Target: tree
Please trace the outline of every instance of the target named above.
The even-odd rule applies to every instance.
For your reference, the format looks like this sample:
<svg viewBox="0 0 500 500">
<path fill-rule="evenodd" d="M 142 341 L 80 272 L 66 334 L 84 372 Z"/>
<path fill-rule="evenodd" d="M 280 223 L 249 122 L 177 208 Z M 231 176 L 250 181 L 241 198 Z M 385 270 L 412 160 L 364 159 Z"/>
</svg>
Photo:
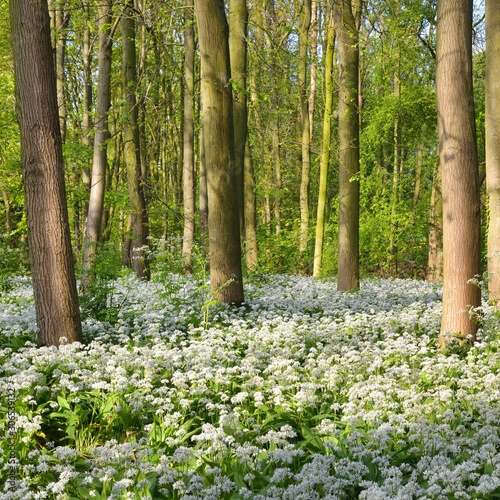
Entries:
<svg viewBox="0 0 500 500">
<path fill-rule="evenodd" d="M 94 144 L 90 194 L 84 240 L 83 273 L 82 280 L 84 288 L 88 288 L 92 280 L 92 265 L 97 249 L 97 245 L 101 238 L 102 224 L 104 209 L 104 199 L 107 162 L 107 142 L 110 137 L 108 113 L 111 105 L 111 68 L 112 46 L 112 35 L 111 16 L 112 0 L 105 0 L 98 6 L 99 18 L 98 81 L 96 103 L 96 110 Z"/>
<path fill-rule="evenodd" d="M 478 170 L 472 79 L 472 0 L 438 0 L 438 6 L 436 82 L 440 161 L 442 181 L 443 216 L 443 307 L 440 337 L 439 341 L 441 348 L 445 348 L 450 335 L 474 342 L 478 324 L 469 314 L 470 308 L 479 307 L 481 298 L 480 287 L 469 282 L 480 273 L 480 208 Z"/>
<path fill-rule="evenodd" d="M 149 264 L 146 250 L 148 243 L 148 222 L 143 177 L 141 171 L 141 161 L 138 110 L 136 94 L 137 85 L 136 38 L 135 17 L 133 0 L 127 0 L 121 20 L 122 34 L 122 74 L 124 97 L 123 123 L 124 145 L 124 156 L 127 169 L 127 180 L 132 220 L 132 264 L 136 276 L 141 279 L 149 279 Z"/>
<path fill-rule="evenodd" d="M 231 79 L 233 91 L 233 104 L 236 178 L 241 226 L 244 229 L 244 173 L 245 147 L 247 135 L 247 96 L 246 81 L 247 61 L 248 13 L 246 0 L 229 0 L 229 41 L 231 72 Z"/>
<path fill-rule="evenodd" d="M 489 219 L 488 234 L 488 273 L 489 279 L 488 284 L 490 299 L 497 303 L 500 298 L 500 64 L 500 11 L 497 1 L 487 0 L 486 5 L 486 145 L 486 179 L 488 198 Z"/>
<path fill-rule="evenodd" d="M 195 231 L 195 222 L 194 218 L 195 206 L 194 163 L 194 148 L 195 144 L 194 121 L 195 49 L 194 25 L 194 5 L 193 0 L 186 0 L 185 5 L 184 58 L 184 84 L 183 123 L 183 193 L 184 215 L 183 244 L 183 264 L 186 271 L 192 272 L 192 254 Z"/>
<path fill-rule="evenodd" d="M 307 86 L 308 52 L 308 35 L 311 22 L 311 0 L 304 0 L 302 6 L 302 10 L 299 29 L 299 68 L 298 79 L 301 121 L 301 156 L 302 162 L 300 192 L 300 215 L 301 220 L 299 249 L 302 253 L 307 249 L 309 217 L 309 196 L 310 174 L 310 165 L 311 161 L 310 148 L 311 139 L 310 130 L 309 100 Z"/>
<path fill-rule="evenodd" d="M 320 161 L 320 175 L 317 214 L 314 258 L 313 269 L 313 277 L 319 277 L 321 270 L 324 234 L 324 219 L 327 197 L 327 183 L 328 167 L 330 159 L 331 138 L 334 84 L 333 86 L 333 68 L 335 36 L 335 31 L 332 12 L 330 11 L 328 16 L 327 35 L 327 42 L 325 58 L 324 76 L 325 94 L 326 92 L 323 126 L 323 134 Z"/>
<path fill-rule="evenodd" d="M 214 298 L 226 303 L 240 304 L 244 301 L 241 262 L 240 229 L 236 183 L 232 97 L 230 82 L 230 64 L 228 34 L 229 30 L 224 8 L 224 0 L 195 0 L 195 10 L 198 27 L 201 64 L 202 122 L 208 192 L 208 222 L 211 292 Z"/>
<path fill-rule="evenodd" d="M 359 173 L 359 127 L 358 104 L 358 68 L 359 62 L 358 39 L 358 30 L 355 17 L 356 11 L 352 0 L 335 0 L 334 5 L 334 19 L 338 42 L 340 71 L 339 82 L 339 198 L 338 247 L 338 289 L 343 291 L 359 288 L 359 181 L 357 177 Z"/>
<path fill-rule="evenodd" d="M 82 341 L 82 334 L 75 276 L 73 266 L 63 167 L 62 144 L 59 122 L 55 71 L 51 46 L 49 13 L 46 0 L 11 0 L 10 10 L 18 118 L 21 138 L 21 157 L 24 183 L 30 257 L 39 340 L 46 345 L 58 345 L 64 336 L 69 342 Z"/>
</svg>

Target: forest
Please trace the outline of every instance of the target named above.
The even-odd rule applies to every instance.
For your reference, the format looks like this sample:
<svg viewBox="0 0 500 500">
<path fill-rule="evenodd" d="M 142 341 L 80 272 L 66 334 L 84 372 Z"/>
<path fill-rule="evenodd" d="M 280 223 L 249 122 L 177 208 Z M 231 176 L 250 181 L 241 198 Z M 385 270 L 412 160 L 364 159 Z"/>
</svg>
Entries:
<svg viewBox="0 0 500 500">
<path fill-rule="evenodd" d="M 0 273 L 0 499 L 363 499 L 500 499 L 500 326 L 500 4 L 491 0 L 0 0 Z"/>
</svg>

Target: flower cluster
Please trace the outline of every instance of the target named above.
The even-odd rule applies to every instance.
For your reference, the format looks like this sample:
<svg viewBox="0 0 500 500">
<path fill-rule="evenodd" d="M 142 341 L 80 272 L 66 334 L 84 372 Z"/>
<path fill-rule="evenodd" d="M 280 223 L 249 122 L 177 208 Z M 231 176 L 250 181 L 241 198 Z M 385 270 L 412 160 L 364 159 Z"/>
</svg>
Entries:
<svg viewBox="0 0 500 500">
<path fill-rule="evenodd" d="M 358 293 L 337 293 L 335 281 L 285 276 L 263 276 L 246 283 L 247 303 L 238 309 L 213 304 L 197 278 L 173 275 L 146 284 L 127 276 L 113 284 L 113 302 L 120 305 L 114 324 L 87 317 L 84 326 L 86 342 L 45 349 L 25 340 L 21 345 L 0 346 L 1 377 L 0 396 L 5 403 L 10 390 L 16 392 L 15 413 L 18 465 L 15 489 L 0 480 L 0 498 L 219 499 L 404 499 L 489 498 L 500 491 L 500 342 L 495 314 L 484 304 L 484 327 L 473 349 L 443 353 L 436 348 L 441 309 L 441 287 L 416 280 L 366 280 Z M 0 333 L 3 339 L 29 338 L 35 330 L 33 304 L 29 281 L 22 279 L 0 302 Z M 1 479 L 9 468 L 6 459 L 0 458 Z M 7 457 L 7 443 L 1 442 L 3 456 Z"/>
</svg>

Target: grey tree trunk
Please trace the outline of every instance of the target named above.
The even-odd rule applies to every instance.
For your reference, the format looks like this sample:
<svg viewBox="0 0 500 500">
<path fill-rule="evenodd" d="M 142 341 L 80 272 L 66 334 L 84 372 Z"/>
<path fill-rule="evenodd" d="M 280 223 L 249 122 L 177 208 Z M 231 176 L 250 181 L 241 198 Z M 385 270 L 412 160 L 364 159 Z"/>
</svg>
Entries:
<svg viewBox="0 0 500 500">
<path fill-rule="evenodd" d="M 84 240 L 83 269 L 82 283 L 84 290 L 88 289 L 92 281 L 92 267 L 98 244 L 101 238 L 102 222 L 104 210 L 104 199 L 107 163 L 107 142 L 110 137 L 108 121 L 108 115 L 111 103 L 111 60 L 112 54 L 111 19 L 112 0 L 104 0 L 98 7 L 99 20 L 98 84 L 97 88 L 95 129 L 90 193 Z"/>
<path fill-rule="evenodd" d="M 311 0 L 303 0 L 299 31 L 299 69 L 298 80 L 301 115 L 301 155 L 302 161 L 300 191 L 300 233 L 299 250 L 304 253 L 307 248 L 308 238 L 309 216 L 309 195 L 310 173 L 310 160 L 311 162 L 310 147 L 311 139 L 310 132 L 309 99 L 307 86 L 308 60 L 308 37 L 311 20 Z"/>
<path fill-rule="evenodd" d="M 30 256 L 38 331 L 40 342 L 45 345 L 59 345 L 64 336 L 69 342 L 82 341 L 82 334 L 76 284 L 73 265 L 63 169 L 62 144 L 58 114 L 56 79 L 51 47 L 49 14 L 46 0 L 10 0 L 10 13 L 16 87 L 17 112 L 20 129 L 22 164 Z"/>
</svg>

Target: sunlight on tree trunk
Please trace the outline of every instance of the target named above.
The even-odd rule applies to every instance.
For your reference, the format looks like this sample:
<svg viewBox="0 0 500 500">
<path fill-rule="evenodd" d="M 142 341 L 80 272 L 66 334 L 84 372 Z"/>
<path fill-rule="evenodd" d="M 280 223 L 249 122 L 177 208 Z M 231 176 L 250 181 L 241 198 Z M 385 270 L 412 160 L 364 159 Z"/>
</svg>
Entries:
<svg viewBox="0 0 500 500">
<path fill-rule="evenodd" d="M 474 108 L 472 85 L 472 0 L 438 0 L 436 88 L 437 94 L 440 159 L 442 182 L 443 212 L 443 309 L 439 345 L 444 349 L 450 340 L 450 336 L 456 336 L 461 341 L 474 342 L 478 324 L 469 314 L 470 309 L 480 305 L 482 295 L 478 286 L 469 282 L 480 273 L 480 230 L 478 164 L 476 142 Z"/>
<path fill-rule="evenodd" d="M 325 224 L 324 220 L 327 194 L 327 177 L 330 158 L 332 121 L 334 83 L 333 80 L 333 70 L 335 35 L 335 30 L 333 20 L 333 14 L 331 11 L 328 18 L 327 39 L 327 48 L 325 58 L 324 81 L 325 79 L 325 92 L 326 96 L 324 113 L 322 145 L 320 161 L 320 172 L 317 214 L 313 274 L 314 277 L 319 277 L 321 272 Z"/>
<path fill-rule="evenodd" d="M 334 13 L 335 27 L 338 39 L 340 74 L 339 109 L 339 195 L 338 250 L 338 289 L 345 291 L 359 288 L 359 128 L 358 103 L 358 64 L 359 60 L 358 39 L 358 34 L 351 0 L 339 0 L 334 3 Z"/>
<path fill-rule="evenodd" d="M 489 217 L 488 236 L 488 280 L 489 299 L 497 305 L 500 298 L 500 4 L 494 0 L 486 0 L 486 7 L 486 149 L 486 179 L 488 198 Z"/>
<path fill-rule="evenodd" d="M 208 192 L 208 222 L 211 292 L 213 297 L 221 302 L 239 305 L 244 301 L 241 263 L 240 226 L 235 178 L 236 178 L 235 166 L 232 94 L 229 83 L 230 75 L 228 27 L 223 0 L 195 0 L 195 10 L 198 27 L 201 65 L 202 120 Z"/>
<path fill-rule="evenodd" d="M 22 164 L 28 232 L 30 260 L 38 331 L 40 342 L 45 345 L 59 345 L 63 336 L 70 342 L 83 341 L 71 246 L 65 188 L 62 145 L 58 114 L 56 77 L 51 47 L 49 14 L 46 0 L 11 0 L 10 11 L 18 119 L 20 129 Z"/>
</svg>

